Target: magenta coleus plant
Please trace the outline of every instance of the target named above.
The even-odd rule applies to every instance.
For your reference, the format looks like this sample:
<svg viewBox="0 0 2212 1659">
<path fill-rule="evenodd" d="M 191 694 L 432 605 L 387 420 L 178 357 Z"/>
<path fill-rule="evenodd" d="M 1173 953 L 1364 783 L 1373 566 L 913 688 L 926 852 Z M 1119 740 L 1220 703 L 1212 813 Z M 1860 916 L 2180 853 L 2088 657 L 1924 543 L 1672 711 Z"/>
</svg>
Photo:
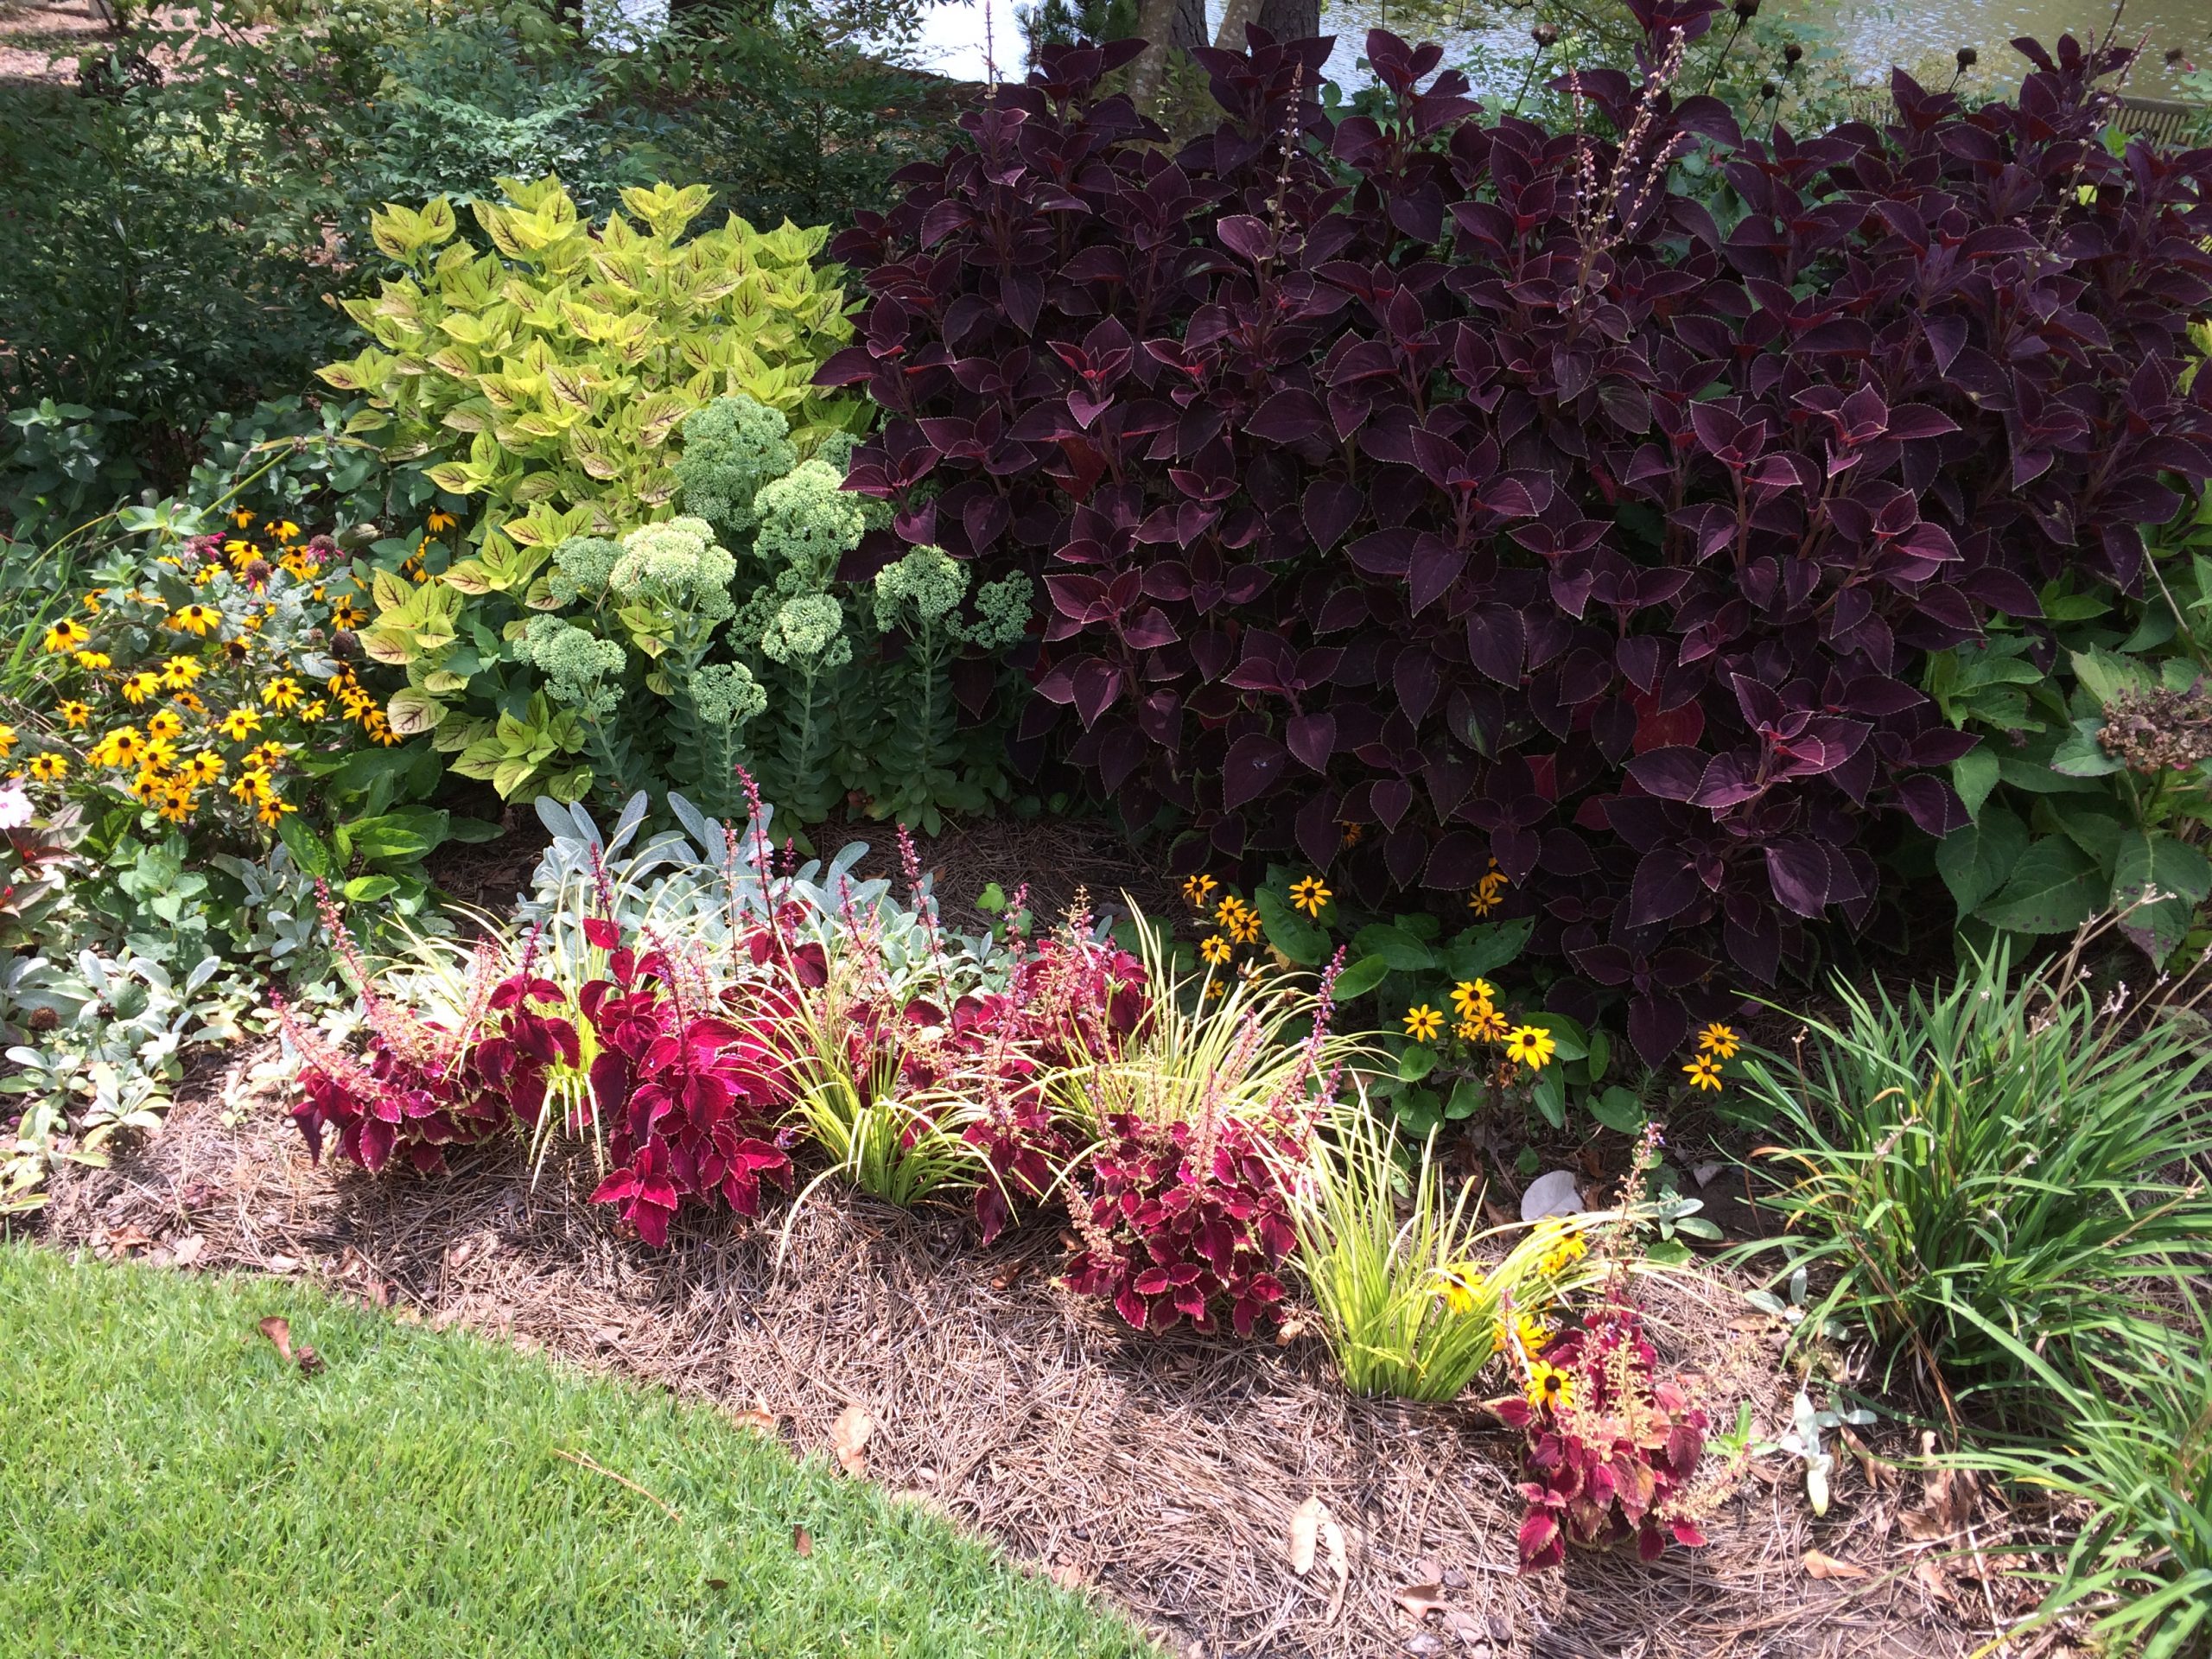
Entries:
<svg viewBox="0 0 2212 1659">
<path fill-rule="evenodd" d="M 1733 987 L 1809 963 L 1823 918 L 1864 928 L 1885 918 L 1884 853 L 1902 836 L 1943 836 L 1966 822 L 1948 770 L 1968 747 L 1917 687 L 1924 655 L 1974 638 L 1991 611 L 2036 617 L 2039 587 L 2061 573 L 2133 588 L 2143 579 L 2142 523 L 2163 521 L 2212 469 L 2212 375 L 2182 391 L 2186 326 L 2212 299 L 2212 150 L 2106 149 L 2102 92 L 2123 51 L 2029 44 L 2018 98 L 1974 107 L 1897 74 L 1894 123 L 1743 132 L 1724 105 L 1669 86 L 1671 35 L 1702 32 L 1719 0 L 1634 0 L 1651 42 L 1636 74 L 1599 69 L 1562 86 L 1586 111 L 1587 137 L 1485 114 L 1435 47 L 1369 35 L 1381 107 L 1333 122 L 1314 100 L 1328 42 L 1253 40 L 1245 54 L 1200 50 L 1220 119 L 1180 149 L 1103 82 L 1130 44 L 1045 52 L 1029 79 L 967 113 L 946 155 L 902 171 L 903 199 L 833 240 L 868 292 L 855 343 L 823 367 L 823 384 L 865 388 L 886 416 L 849 476 L 896 512 L 884 543 L 935 543 L 990 571 L 1027 570 L 1046 594 L 1027 737 L 1050 738 L 1138 823 L 1179 817 L 1179 863 L 1294 855 L 1372 906 L 1421 891 L 1454 913 L 1495 861 L 1537 950 L 1562 964 L 1552 1005 L 1584 1019 L 1611 1002 L 1655 1065 Z M 1678 194 L 1674 163 L 1694 147 L 1726 188 Z"/>
<path fill-rule="evenodd" d="M 613 1205 L 647 1244 L 665 1246 L 670 1222 L 685 1202 L 720 1199 L 739 1216 L 758 1216 L 763 1181 L 791 1188 L 790 1136 L 777 1125 L 791 1098 L 787 1065 L 766 1013 L 734 1016 L 683 989 L 685 976 L 657 950 L 644 954 L 618 943 L 613 924 L 598 921 L 587 925 L 594 943 L 609 950 L 608 976 L 584 985 L 577 1002 L 599 1045 L 588 1071 L 592 1092 L 608 1130 L 610 1169 L 592 1194 L 592 1201 Z"/>
<path fill-rule="evenodd" d="M 1709 1420 L 1677 1384 L 1654 1376 L 1656 1356 L 1634 1310 L 1613 1302 L 1593 1313 L 1580 1330 L 1567 1332 L 1532 1359 L 1526 1396 L 1502 1401 L 1493 1408 L 1508 1426 L 1522 1429 L 1528 1439 L 1520 1491 L 1529 1507 L 1518 1538 L 1521 1570 L 1530 1573 L 1562 1563 L 1567 1547 L 1607 1548 L 1632 1540 L 1644 1562 L 1656 1560 L 1669 1541 L 1695 1548 L 1707 1542 L 1688 1496 L 1703 1452 Z"/>
<path fill-rule="evenodd" d="M 1214 1332 L 1224 1312 L 1236 1334 L 1249 1337 L 1262 1322 L 1280 1322 L 1286 1293 L 1280 1271 L 1296 1243 L 1280 1171 L 1289 1146 L 1287 1128 L 1243 1122 L 1151 1123 L 1128 1114 L 1109 1116 L 1103 1141 L 1089 1156 L 1089 1192 L 1071 1195 L 1070 1206 L 1080 1246 L 1065 1274 L 1076 1292 L 1108 1300 L 1131 1326 L 1156 1334 L 1185 1320 L 1200 1332 Z"/>
<path fill-rule="evenodd" d="M 474 952 L 466 982 L 463 1007 L 452 1021 L 428 1020 L 380 994 L 327 888 L 318 884 L 321 914 L 340 958 L 359 988 L 369 1032 L 365 1058 L 357 1058 L 276 1003 L 286 1039 L 301 1056 L 300 1100 L 291 1114 L 316 1160 L 329 1136 L 339 1156 L 376 1173 L 397 1160 L 421 1173 L 443 1170 L 447 1148 L 476 1145 L 512 1127 L 518 1109 L 534 1118 L 543 1102 L 550 1067 L 577 1059 L 576 1033 L 567 1021 L 527 1007 L 528 971 L 502 980 L 489 945 Z"/>
</svg>

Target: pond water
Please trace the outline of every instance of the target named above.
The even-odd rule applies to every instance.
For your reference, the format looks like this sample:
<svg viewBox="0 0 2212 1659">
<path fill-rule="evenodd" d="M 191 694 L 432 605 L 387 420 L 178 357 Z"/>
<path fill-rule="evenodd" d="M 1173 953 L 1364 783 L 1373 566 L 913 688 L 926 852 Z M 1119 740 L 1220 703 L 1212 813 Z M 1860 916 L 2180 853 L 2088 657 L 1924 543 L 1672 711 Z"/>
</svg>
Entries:
<svg viewBox="0 0 2212 1659">
<path fill-rule="evenodd" d="M 2088 0 L 1769 0 L 1762 17 L 1786 21 L 1794 15 L 1822 21 L 1849 61 L 1872 79 L 1895 63 L 1948 74 L 1957 48 L 1969 45 L 1979 50 L 1981 70 L 1991 86 L 2017 80 L 2026 64 L 2006 44 L 2022 35 L 2051 42 L 2069 30 L 2083 36 L 2110 23 L 2110 6 Z M 2149 35 L 2145 54 L 2129 78 L 2128 91 L 2146 97 L 2177 97 L 2180 89 L 2162 58 L 2167 48 L 2179 47 L 2200 65 L 2212 64 L 2212 0 L 2127 0 L 2122 40 Z M 1527 48 L 1526 25 L 1517 22 L 1485 29 L 1438 29 L 1430 22 L 1441 8 L 1428 3 L 1418 13 L 1427 25 L 1408 27 L 1402 3 L 1394 22 L 1390 0 L 1324 0 L 1323 27 L 1340 41 L 1329 68 L 1332 77 L 1350 84 L 1363 79 L 1356 65 L 1367 29 L 1381 25 L 1444 42 L 1484 43 L 1516 58 Z"/>
</svg>

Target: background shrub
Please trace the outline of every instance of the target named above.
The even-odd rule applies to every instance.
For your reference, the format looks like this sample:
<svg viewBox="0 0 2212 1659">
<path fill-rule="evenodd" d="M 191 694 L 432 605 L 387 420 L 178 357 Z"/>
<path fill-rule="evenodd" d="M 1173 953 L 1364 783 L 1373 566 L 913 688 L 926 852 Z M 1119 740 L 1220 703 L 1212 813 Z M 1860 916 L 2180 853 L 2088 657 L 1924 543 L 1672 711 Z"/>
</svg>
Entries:
<svg viewBox="0 0 2212 1659">
<path fill-rule="evenodd" d="M 1815 919 L 1869 925 L 1885 891 L 1875 855 L 1903 835 L 1948 833 L 1967 821 L 1947 769 L 1971 747 L 1914 684 L 1923 654 L 1973 639 L 1993 609 L 2033 617 L 2037 588 L 2061 572 L 2133 589 L 2145 569 L 2138 523 L 2163 521 L 2208 470 L 2209 389 L 2178 390 L 2185 322 L 2212 293 L 2204 156 L 2104 149 L 2091 84 L 2116 58 L 2038 48 L 2018 101 L 1970 111 L 1898 75 L 1896 124 L 1746 138 L 1717 99 L 1673 96 L 1668 30 L 1700 34 L 1714 8 L 1696 0 L 1649 12 L 1644 73 L 1580 76 L 1586 136 L 1480 119 L 1436 50 L 1370 35 L 1383 109 L 1332 124 L 1308 99 L 1325 50 L 1318 41 L 1200 54 L 1224 118 L 1173 156 L 1124 99 L 1095 93 L 1128 48 L 1069 49 L 963 118 L 963 141 L 831 245 L 873 296 L 861 335 L 823 378 L 866 388 L 891 417 L 855 461 L 855 486 L 893 502 L 901 537 L 1041 577 L 1050 598 L 1039 715 L 1065 709 L 1065 751 L 1139 823 L 1168 815 L 1184 863 L 1295 848 L 1363 897 L 1421 887 L 1457 906 L 1496 860 L 1541 950 L 1573 969 L 1550 995 L 1564 1012 L 1624 998 L 1636 1047 L 1653 1062 L 1677 1045 L 1724 974 L 1769 981 L 1813 956 Z M 1727 189 L 1713 206 L 1674 188 L 1678 162 L 1718 158 Z"/>
</svg>

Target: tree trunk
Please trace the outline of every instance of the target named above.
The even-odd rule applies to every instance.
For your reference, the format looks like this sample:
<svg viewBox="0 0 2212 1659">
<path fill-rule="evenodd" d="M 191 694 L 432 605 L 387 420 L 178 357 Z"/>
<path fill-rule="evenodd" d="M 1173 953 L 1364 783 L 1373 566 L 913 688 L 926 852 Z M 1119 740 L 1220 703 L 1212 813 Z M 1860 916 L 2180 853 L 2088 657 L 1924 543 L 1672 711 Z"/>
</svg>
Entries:
<svg viewBox="0 0 2212 1659">
<path fill-rule="evenodd" d="M 1139 111 L 1148 113 L 1156 100 L 1164 80 L 1170 35 L 1180 0 L 1141 0 L 1136 33 L 1147 43 L 1130 70 L 1129 94 Z"/>
<path fill-rule="evenodd" d="M 1244 51 L 1246 44 L 1245 34 L 1247 24 L 1257 21 L 1264 0 L 1225 0 L 1221 26 L 1213 43 L 1217 49 L 1235 52 Z"/>
<path fill-rule="evenodd" d="M 1256 22 L 1279 42 L 1317 37 L 1321 34 L 1319 0 L 1259 0 Z"/>
</svg>

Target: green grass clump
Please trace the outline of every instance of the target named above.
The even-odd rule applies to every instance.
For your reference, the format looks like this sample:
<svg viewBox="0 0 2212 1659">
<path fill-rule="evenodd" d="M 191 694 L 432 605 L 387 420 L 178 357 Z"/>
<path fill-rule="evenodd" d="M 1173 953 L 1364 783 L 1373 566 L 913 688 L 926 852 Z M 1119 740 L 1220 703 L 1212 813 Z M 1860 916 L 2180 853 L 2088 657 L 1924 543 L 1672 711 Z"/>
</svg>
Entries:
<svg viewBox="0 0 2212 1659">
<path fill-rule="evenodd" d="M 1063 1655 L 1134 1659 L 1152 1651 L 1131 1629 L 1014 1567 L 936 1517 L 665 1395 L 587 1377 L 467 1335 L 406 1326 L 280 1281 L 192 1279 L 133 1268 L 72 1265 L 35 1249 L 0 1249 L 0 1629 L 13 1656 L 477 1656 L 534 1659 L 894 1655 L 908 1659 Z M 317 1376 L 284 1363 L 256 1327 L 275 1313 L 326 1363 Z M 575 1452 L 644 1487 L 679 1512 L 680 1522 L 612 1479 L 556 1455 Z M 810 1554 L 793 1548 L 799 1526 L 811 1533 Z"/>
<path fill-rule="evenodd" d="M 2156 1330 L 2160 1292 L 2212 1236 L 2212 1200 L 2183 1173 L 2212 1151 L 2212 1094 L 2204 1083 L 2209 1055 L 2186 1025 L 2157 1019 L 2140 1029 L 2102 1009 L 2058 967 L 2013 979 L 2001 948 L 1927 993 L 1916 988 L 1903 1004 L 1839 981 L 1843 1023 L 1808 1020 L 1802 1060 L 1756 1053 L 1747 1060 L 1747 1095 L 1773 1117 L 1782 1146 L 1767 1149 L 1787 1187 L 1769 1203 L 1788 1219 L 1784 1273 L 1802 1266 L 1826 1286 L 1801 1328 L 1816 1332 L 1832 1319 L 1872 1332 L 1891 1361 L 1910 1357 L 1923 1382 L 1948 1378 L 1992 1407 L 2020 1380 L 2014 1349 L 2065 1345 L 2107 1353 Z"/>
</svg>

